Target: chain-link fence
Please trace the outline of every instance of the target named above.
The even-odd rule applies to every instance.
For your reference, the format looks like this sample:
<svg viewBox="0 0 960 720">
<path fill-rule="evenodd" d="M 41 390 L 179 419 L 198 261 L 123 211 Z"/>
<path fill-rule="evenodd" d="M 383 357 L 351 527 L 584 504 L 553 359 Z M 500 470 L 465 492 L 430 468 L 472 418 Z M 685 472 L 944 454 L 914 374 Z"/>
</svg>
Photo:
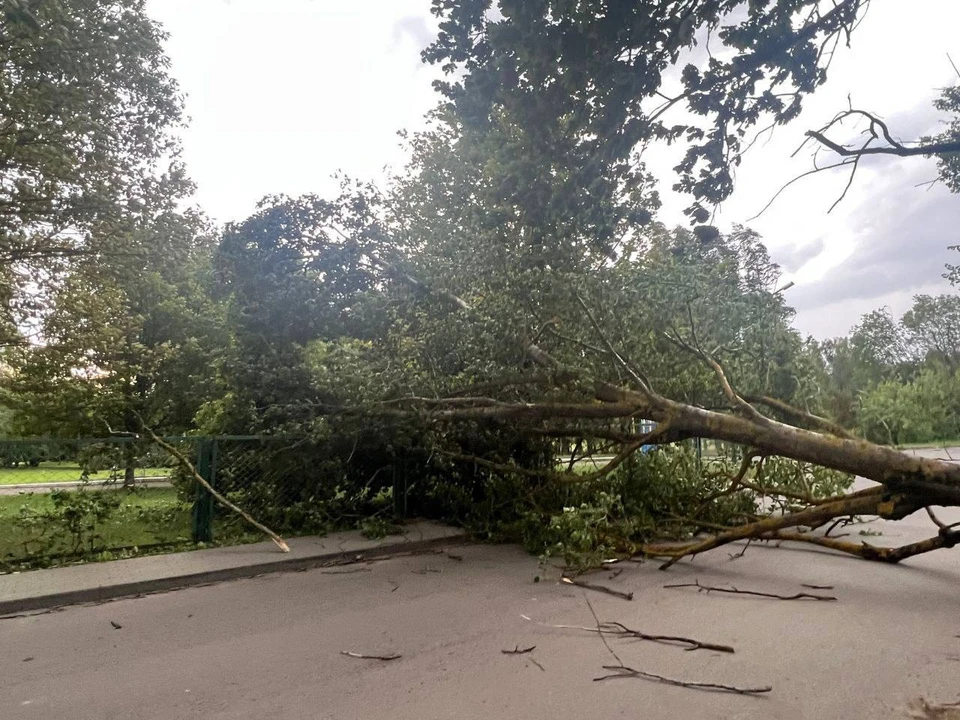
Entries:
<svg viewBox="0 0 960 720">
<path fill-rule="evenodd" d="M 320 449 L 308 438 L 244 436 L 164 437 L 193 467 L 188 470 L 163 447 L 140 438 L 0 440 L 0 571 L 40 567 L 92 559 L 111 559 L 194 547 L 199 543 L 229 544 L 263 539 L 237 516 L 219 507 L 192 475 L 194 468 L 207 482 L 260 521 L 283 534 L 311 534 L 347 524 L 373 512 L 392 518 L 406 515 L 406 476 L 401 462 L 377 469 L 365 484 L 342 482 L 337 465 L 326 466 Z"/>
</svg>

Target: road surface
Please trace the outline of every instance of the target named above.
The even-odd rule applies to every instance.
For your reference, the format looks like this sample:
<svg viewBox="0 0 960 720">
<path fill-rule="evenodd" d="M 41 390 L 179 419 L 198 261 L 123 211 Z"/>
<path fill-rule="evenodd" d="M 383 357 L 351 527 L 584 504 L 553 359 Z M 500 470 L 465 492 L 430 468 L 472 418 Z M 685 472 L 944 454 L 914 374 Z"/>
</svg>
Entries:
<svg viewBox="0 0 960 720">
<path fill-rule="evenodd" d="M 636 594 L 632 602 L 559 584 L 555 574 L 536 584 L 538 561 L 515 547 L 475 545 L 450 549 L 447 554 L 408 556 L 372 564 L 270 576 L 0 621 L 0 718 L 7 720 L 366 720 L 626 718 L 665 719 L 905 718 L 907 703 L 918 696 L 941 704 L 960 700 L 960 550 L 937 551 L 892 568 L 811 548 L 751 547 L 737 560 L 722 548 L 660 573 L 654 564 L 624 564 L 617 578 L 609 571 L 594 574 L 590 580 Z M 615 659 L 594 633 L 554 625 L 595 626 L 587 598 L 599 616 L 647 633 L 680 635 L 736 647 L 734 655 L 611 639 L 611 649 L 630 667 L 674 678 L 739 685 L 772 685 L 772 693 L 756 697 L 711 693 L 634 678 L 594 682 Z M 662 588 L 665 583 L 697 582 L 786 594 L 804 591 L 802 584 L 830 586 L 837 601 L 790 601 Z M 863 539 L 892 545 L 929 535 L 933 526 L 919 514 L 899 523 L 868 525 L 884 535 Z M 390 661 L 355 659 L 340 652 L 402 656 Z M 960 511 L 943 511 L 943 520 L 960 521 Z M 537 646 L 526 655 L 503 652 Z"/>
</svg>

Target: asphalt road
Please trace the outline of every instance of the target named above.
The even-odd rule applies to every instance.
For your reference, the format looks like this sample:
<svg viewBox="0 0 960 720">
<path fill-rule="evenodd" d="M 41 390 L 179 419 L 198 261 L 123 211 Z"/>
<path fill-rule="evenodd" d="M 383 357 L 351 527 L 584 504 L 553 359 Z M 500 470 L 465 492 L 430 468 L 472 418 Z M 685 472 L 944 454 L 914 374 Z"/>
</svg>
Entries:
<svg viewBox="0 0 960 720">
<path fill-rule="evenodd" d="M 556 574 L 534 584 L 538 561 L 514 547 L 470 546 L 449 549 L 455 555 L 408 556 L 372 564 L 263 577 L 34 616 L 0 620 L 0 718 L 12 720 L 207 720 L 428 719 L 693 718 L 905 718 L 907 702 L 920 696 L 939 703 L 960 702 L 960 550 L 934 552 L 893 568 L 827 553 L 815 548 L 753 547 L 736 560 L 723 548 L 661 573 L 653 563 L 622 565 L 622 573 L 596 572 L 590 580 L 636 594 L 633 602 L 556 583 Z M 595 633 L 549 625 L 595 626 L 587 598 L 598 616 L 647 633 L 680 635 L 735 646 L 736 654 L 694 651 L 634 640 L 610 640 L 611 649 L 630 667 L 674 678 L 739 685 L 772 685 L 772 693 L 756 697 L 706 692 L 635 678 L 594 681 L 614 659 Z M 789 595 L 802 590 L 803 583 L 827 586 L 838 601 L 786 601 L 661 587 L 692 581 Z M 895 544 L 932 534 L 932 524 L 919 514 L 899 523 L 866 526 L 884 534 L 863 539 L 879 544 Z M 390 661 L 355 659 L 340 652 L 402 656 Z M 960 521 L 960 511 L 943 511 L 943 520 Z M 513 655 L 501 651 L 532 647 L 533 652 Z"/>
</svg>

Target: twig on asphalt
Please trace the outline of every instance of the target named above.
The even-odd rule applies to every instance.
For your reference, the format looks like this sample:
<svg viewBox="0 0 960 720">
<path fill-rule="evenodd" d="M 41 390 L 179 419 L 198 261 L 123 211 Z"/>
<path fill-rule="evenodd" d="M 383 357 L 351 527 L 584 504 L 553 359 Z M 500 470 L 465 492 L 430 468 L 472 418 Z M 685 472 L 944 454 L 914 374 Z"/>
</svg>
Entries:
<svg viewBox="0 0 960 720">
<path fill-rule="evenodd" d="M 740 687 L 718 683 L 696 682 L 675 679 L 628 667 L 611 665 L 612 666 L 603 666 L 603 669 L 615 671 L 611 674 L 594 678 L 594 682 L 617 678 L 638 677 L 676 686 L 715 692 L 726 692 L 743 695 L 754 695 L 772 692 L 772 686 L 754 687 Z"/>
<path fill-rule="evenodd" d="M 804 584 L 800 585 L 805 588 L 817 590 L 833 590 L 835 586 L 828 585 Z"/>
<path fill-rule="evenodd" d="M 575 580 L 565 576 L 561 578 L 561 582 L 585 589 L 606 593 L 629 601 L 633 599 L 633 592 L 629 593 L 598 585 L 584 581 Z"/>
<path fill-rule="evenodd" d="M 614 670 L 613 674 L 594 678 L 594 682 L 621 677 L 638 677 L 686 688 L 750 695 L 770 692 L 773 687 L 767 686 L 756 688 L 744 688 L 715 683 L 693 682 L 679 680 L 631 668 L 625 665 L 606 640 L 604 626 L 599 619 L 588 597 L 584 594 L 584 599 L 596 623 L 595 629 L 609 653 L 617 661 L 618 665 L 606 665 L 601 667 L 606 670 Z M 609 623 L 605 625 L 619 625 L 623 628 L 619 623 Z"/>
<path fill-rule="evenodd" d="M 340 651 L 340 654 L 351 657 L 361 659 L 384 661 L 390 661 L 398 659 L 402 657 L 400 654 L 388 655 L 368 655 L 346 651 Z"/>
<path fill-rule="evenodd" d="M 500 650 L 504 654 L 514 654 L 518 655 L 532 652 L 536 647 L 536 645 L 521 649 L 518 644 L 513 650 Z"/>
<path fill-rule="evenodd" d="M 447 553 L 446 556 L 451 560 L 462 562 L 464 559 L 462 555 L 455 554 L 451 553 Z"/>
<path fill-rule="evenodd" d="M 694 639 L 680 636 L 653 635 L 634 630 L 614 621 L 601 622 L 602 631 L 592 627 L 556 624 L 537 623 L 543 626 L 558 629 L 580 630 L 594 633 L 601 632 L 621 637 L 632 637 L 643 640 L 671 645 L 689 645 L 684 649 L 688 651 L 700 649 L 712 650 L 720 652 L 735 653 L 735 649 L 731 646 L 698 641 Z"/>
<path fill-rule="evenodd" d="M 728 553 L 730 560 L 735 560 L 740 558 L 744 556 L 751 543 L 754 538 L 748 538 L 746 543 L 741 550 L 737 553 Z"/>
<path fill-rule="evenodd" d="M 538 667 L 541 671 L 546 672 L 544 667 L 535 659 L 531 657 L 529 660 Z"/>
<path fill-rule="evenodd" d="M 321 571 L 321 574 L 348 574 L 365 572 L 369 572 L 372 570 L 368 567 L 361 567 L 359 568 L 355 568 L 340 570 L 327 570 Z"/>
<path fill-rule="evenodd" d="M 702 649 L 734 654 L 735 650 L 732 646 L 699 641 L 694 639 L 680 636 L 653 635 L 634 630 L 616 621 L 604 622 L 604 632 L 612 632 L 620 635 L 663 644 L 671 644 L 688 645 L 685 649 L 689 651 Z"/>
<path fill-rule="evenodd" d="M 607 641 L 604 632 L 602 628 L 602 624 L 590 602 L 588 597 L 584 593 L 584 599 L 596 623 L 596 630 L 603 644 L 611 655 L 618 663 L 623 668 L 623 662 L 611 647 Z"/>
<path fill-rule="evenodd" d="M 748 595 L 783 600 L 795 600 L 808 599 L 820 601 L 835 601 L 838 599 L 833 596 L 821 595 L 801 592 L 793 595 L 781 595 L 749 590 L 740 590 L 734 587 L 728 588 L 717 587 L 702 585 L 697 581 L 693 583 L 669 584 L 662 587 L 666 589 L 671 588 L 679 588 L 694 587 L 698 589 L 698 592 L 713 592 Z"/>
</svg>

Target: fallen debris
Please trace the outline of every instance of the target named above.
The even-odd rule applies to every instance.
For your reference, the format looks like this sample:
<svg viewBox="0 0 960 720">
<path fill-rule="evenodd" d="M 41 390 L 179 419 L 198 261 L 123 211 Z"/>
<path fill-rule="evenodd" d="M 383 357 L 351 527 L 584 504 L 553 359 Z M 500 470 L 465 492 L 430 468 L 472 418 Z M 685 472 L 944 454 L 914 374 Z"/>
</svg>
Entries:
<svg viewBox="0 0 960 720">
<path fill-rule="evenodd" d="M 663 683 L 687 688 L 719 692 L 726 692 L 743 695 L 754 695 L 772 692 L 772 686 L 754 687 L 741 687 L 717 683 L 687 681 L 671 678 L 621 665 L 606 665 L 602 669 L 615 671 L 611 674 L 594 678 L 594 682 L 617 678 L 636 677 L 652 680 Z"/>
<path fill-rule="evenodd" d="M 713 592 L 748 595 L 781 600 L 797 600 L 808 599 L 820 601 L 837 601 L 836 596 L 831 596 L 800 592 L 793 595 L 782 595 L 757 591 L 747 590 L 741 590 L 734 587 L 726 588 L 702 585 L 697 581 L 693 583 L 667 584 L 662 587 L 666 589 L 693 587 L 697 588 L 699 592 Z"/>
<path fill-rule="evenodd" d="M 122 629 L 122 625 L 111 620 L 110 623 L 113 628 L 118 630 Z"/>
<path fill-rule="evenodd" d="M 386 655 L 369 655 L 351 652 L 349 651 L 340 651 L 340 654 L 358 659 L 362 659 L 384 661 L 390 661 L 398 659 L 402 657 L 402 654 Z"/>
<path fill-rule="evenodd" d="M 701 650 L 710 650 L 732 654 L 736 651 L 732 646 L 699 641 L 694 639 L 680 636 L 656 635 L 647 634 L 627 627 L 616 621 L 602 623 L 600 632 L 606 632 L 663 644 L 687 645 L 685 651 Z"/>
<path fill-rule="evenodd" d="M 524 654 L 532 652 L 536 647 L 535 645 L 527 648 L 521 649 L 518 644 L 513 650 L 500 650 L 504 654 Z"/>
<path fill-rule="evenodd" d="M 535 665 L 543 672 L 546 672 L 544 667 L 535 659 L 531 657 L 531 658 L 528 659 Z"/>
<path fill-rule="evenodd" d="M 835 586 L 828 585 L 804 584 L 802 584 L 801 587 L 818 590 L 833 590 Z"/>
<path fill-rule="evenodd" d="M 455 554 L 451 553 L 447 553 L 446 556 L 451 560 L 462 562 L 464 558 L 463 557 L 462 555 Z"/>
<path fill-rule="evenodd" d="M 175 447 L 161 438 L 149 427 L 144 424 L 143 428 L 153 442 L 157 444 L 175 458 L 184 470 L 220 504 L 241 517 L 248 523 L 260 531 L 272 540 L 282 552 L 289 553 L 290 549 L 287 543 L 275 532 L 268 527 L 254 519 L 251 515 L 232 502 L 214 488 L 197 470 L 187 457 Z"/>
<path fill-rule="evenodd" d="M 634 594 L 617 590 L 600 585 L 589 583 L 585 581 L 577 580 L 564 576 L 561 580 L 563 583 L 590 590 L 601 592 L 630 601 L 632 601 Z"/>
<path fill-rule="evenodd" d="M 658 681 L 667 684 L 694 689 L 722 692 L 727 692 L 744 695 L 751 695 L 772 692 L 772 686 L 766 686 L 755 688 L 745 688 L 717 683 L 697 682 L 679 680 L 648 672 L 634 669 L 626 666 L 607 641 L 603 626 L 588 598 L 583 596 L 596 623 L 596 630 L 605 647 L 612 657 L 617 661 L 617 665 L 611 665 L 601 666 L 606 670 L 613 670 L 613 674 L 593 678 L 595 682 L 610 679 L 625 677 L 635 677 Z"/>
</svg>

